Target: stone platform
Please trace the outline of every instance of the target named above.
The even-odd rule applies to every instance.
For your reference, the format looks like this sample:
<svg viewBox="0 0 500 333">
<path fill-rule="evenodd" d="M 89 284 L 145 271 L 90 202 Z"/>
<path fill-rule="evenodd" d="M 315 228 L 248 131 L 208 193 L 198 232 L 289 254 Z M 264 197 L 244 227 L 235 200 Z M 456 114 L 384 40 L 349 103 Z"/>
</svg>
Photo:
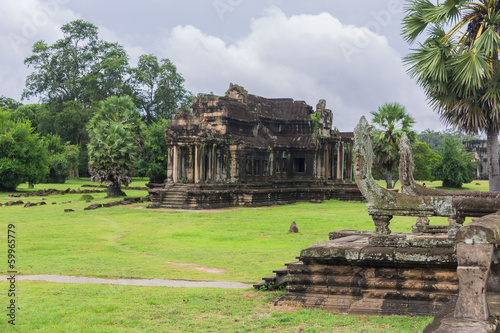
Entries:
<svg viewBox="0 0 500 333">
<path fill-rule="evenodd" d="M 291 204 L 299 201 L 320 202 L 331 199 L 336 199 L 346 201 L 363 201 L 364 198 L 356 184 L 313 181 L 277 181 L 263 184 L 192 184 L 172 183 L 157 185 L 148 183 L 150 196 L 153 201 L 149 208 L 199 209 L 214 209 L 230 207 L 252 207 Z"/>
<path fill-rule="evenodd" d="M 458 294 L 457 259 L 453 241 L 449 240 L 447 234 L 430 235 L 426 234 L 402 234 L 394 233 L 389 236 L 375 236 L 370 232 L 344 230 L 330 233 L 330 241 L 316 243 L 302 250 L 298 261 L 287 265 L 287 279 L 289 293 L 277 301 L 277 304 L 290 301 L 298 302 L 307 307 L 321 308 L 351 314 L 378 315 L 432 315 L 442 310 L 451 299 Z"/>
</svg>

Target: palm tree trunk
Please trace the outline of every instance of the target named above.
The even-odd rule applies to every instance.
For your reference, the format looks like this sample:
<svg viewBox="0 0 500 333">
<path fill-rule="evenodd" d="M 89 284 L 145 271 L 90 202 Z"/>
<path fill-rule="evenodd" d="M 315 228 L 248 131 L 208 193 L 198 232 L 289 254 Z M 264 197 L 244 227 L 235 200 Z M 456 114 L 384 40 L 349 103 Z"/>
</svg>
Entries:
<svg viewBox="0 0 500 333">
<path fill-rule="evenodd" d="M 115 197 L 126 196 L 125 192 L 122 191 L 120 182 L 113 182 L 108 184 L 107 195 L 109 197 Z"/>
<path fill-rule="evenodd" d="M 487 147 L 488 161 L 489 183 L 489 191 L 500 191 L 500 179 L 499 162 L 498 145 L 498 141 L 499 129 L 493 130 L 488 130 L 487 135 Z"/>
<path fill-rule="evenodd" d="M 387 189 L 391 189 L 393 188 L 392 181 L 392 168 L 390 169 L 388 169 L 386 175 L 385 174 L 386 180 L 386 187 Z"/>
</svg>

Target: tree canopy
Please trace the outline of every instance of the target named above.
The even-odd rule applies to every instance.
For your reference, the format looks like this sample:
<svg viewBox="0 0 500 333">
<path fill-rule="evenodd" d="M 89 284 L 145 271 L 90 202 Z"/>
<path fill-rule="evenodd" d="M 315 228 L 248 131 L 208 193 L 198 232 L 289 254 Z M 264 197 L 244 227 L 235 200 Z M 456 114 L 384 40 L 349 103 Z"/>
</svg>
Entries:
<svg viewBox="0 0 500 333">
<path fill-rule="evenodd" d="M 487 133 L 488 149 L 489 179 L 490 191 L 500 191 L 500 184 L 498 154 L 498 136 L 500 128 L 500 75 L 498 70 L 500 43 L 500 7 L 498 1 L 480 1 L 448 0 L 435 4 L 427 0 L 414 0 L 409 2 L 406 11 L 406 16 L 403 21 L 403 35 L 408 42 L 414 43 L 421 34 L 428 31 L 428 38 L 409 54 L 405 59 L 409 74 L 422 86 L 432 106 L 440 114 L 442 121 L 470 134 L 482 132 Z"/>
<path fill-rule="evenodd" d="M 34 72 L 27 77 L 23 98 L 35 96 L 41 97 L 44 102 L 61 104 L 70 101 L 78 102 L 85 106 L 89 106 L 112 95 L 119 95 L 124 91 L 125 81 L 124 76 L 128 69 L 128 57 L 122 46 L 116 43 L 110 43 L 100 39 L 98 35 L 98 28 L 92 24 L 81 20 L 75 20 L 61 27 L 61 31 L 65 34 L 63 38 L 50 45 L 43 41 L 35 43 L 32 50 L 33 54 L 24 60 L 27 67 L 33 67 Z"/>
<path fill-rule="evenodd" d="M 148 125 L 161 119 L 171 119 L 177 110 L 188 107 L 191 104 L 192 96 L 183 86 L 184 78 L 178 73 L 174 64 L 168 59 L 163 59 L 159 61 L 156 56 L 150 55 L 142 55 L 139 59 L 137 67 L 131 69 L 130 83 L 135 104 L 142 110 L 145 120 Z"/>
</svg>

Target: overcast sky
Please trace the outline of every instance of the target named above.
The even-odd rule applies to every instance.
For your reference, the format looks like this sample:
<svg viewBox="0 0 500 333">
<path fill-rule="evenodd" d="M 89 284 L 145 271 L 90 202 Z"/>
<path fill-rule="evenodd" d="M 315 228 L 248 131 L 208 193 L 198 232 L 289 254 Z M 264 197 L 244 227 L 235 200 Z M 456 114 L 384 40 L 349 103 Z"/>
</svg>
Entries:
<svg viewBox="0 0 500 333">
<path fill-rule="evenodd" d="M 243 86 L 252 94 L 270 98 L 287 97 L 304 101 L 315 107 L 319 99 L 326 99 L 327 105 L 334 113 L 334 125 L 341 131 L 352 131 L 362 115 L 370 119 L 370 113 L 386 102 L 398 102 L 406 106 L 407 110 L 416 120 L 415 129 L 419 131 L 429 128 L 436 130 L 445 130 L 438 117 L 428 106 L 422 91 L 406 73 L 401 60 L 411 49 L 400 36 L 404 0 L 359 0 L 355 2 L 324 0 L 303 1 L 287 0 L 186 0 L 182 1 L 160 0 L 85 0 L 3 0 L 0 15 L 0 42 L 2 49 L 0 56 L 0 94 L 19 100 L 30 69 L 23 64 L 25 58 L 31 55 L 31 47 L 39 39 L 51 44 L 61 37 L 60 26 L 75 19 L 82 19 L 98 26 L 101 39 L 122 44 L 128 52 L 133 67 L 141 54 L 151 54 L 172 60 L 185 79 L 185 87 L 194 94 L 211 92 L 222 96 L 232 82 Z"/>
</svg>

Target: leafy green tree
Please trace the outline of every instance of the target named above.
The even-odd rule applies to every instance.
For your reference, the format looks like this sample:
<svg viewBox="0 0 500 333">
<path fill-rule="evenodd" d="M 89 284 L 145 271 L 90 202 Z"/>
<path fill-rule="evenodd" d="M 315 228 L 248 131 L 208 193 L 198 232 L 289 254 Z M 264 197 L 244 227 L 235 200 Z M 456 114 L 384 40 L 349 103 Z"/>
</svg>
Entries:
<svg viewBox="0 0 500 333">
<path fill-rule="evenodd" d="M 64 183 L 74 170 L 78 163 L 79 150 L 75 145 L 63 144 L 60 137 L 57 135 L 50 134 L 42 138 L 43 142 L 46 146 L 49 154 L 49 173 L 46 180 L 47 183 Z"/>
<path fill-rule="evenodd" d="M 136 165 L 137 175 L 144 177 L 144 176 L 149 177 L 151 183 L 163 183 L 167 177 L 168 148 L 165 141 L 165 135 L 164 131 L 168 124 L 169 120 L 162 119 L 162 120 L 152 123 L 148 128 L 147 138 L 145 142 L 144 147 L 141 153 L 141 156 Z"/>
<path fill-rule="evenodd" d="M 100 103 L 100 107 L 96 112 L 93 118 L 89 121 L 88 128 L 90 139 L 88 146 L 89 162 L 89 169 L 92 181 L 108 183 L 108 196 L 122 196 L 126 194 L 121 190 L 121 184 L 126 186 L 130 183 L 134 170 L 134 166 L 138 157 L 138 147 L 144 140 L 145 131 L 146 127 L 140 117 L 140 112 L 136 109 L 131 97 L 127 96 L 118 97 L 113 96 Z"/>
<path fill-rule="evenodd" d="M 488 145 L 489 191 L 500 191 L 500 184 L 498 154 L 498 137 L 500 129 L 500 75 L 498 70 L 499 64 L 500 36 L 500 6 L 498 1 L 480 1 L 448 0 L 434 4 L 427 0 L 414 0 L 409 2 L 403 22 L 403 35 L 408 42 L 412 43 L 425 31 L 429 32 L 427 39 L 405 58 L 409 73 L 423 88 L 432 106 L 440 115 L 442 120 L 460 130 L 470 134 L 486 132 Z"/>
<path fill-rule="evenodd" d="M 89 118 L 93 113 L 91 109 L 87 109 L 87 112 L 83 112 L 84 107 L 78 102 L 72 101 L 63 103 L 62 108 L 55 107 L 53 104 L 37 104 L 23 105 L 10 112 L 13 120 L 29 120 L 37 133 L 42 136 L 55 135 L 61 137 L 61 142 L 67 142 L 72 145 L 76 145 L 73 149 L 80 151 L 78 155 L 78 164 L 72 165 L 71 176 L 73 178 L 82 175 L 88 175 L 88 161 L 86 149 L 86 144 L 88 141 L 88 135 L 86 127 Z"/>
<path fill-rule="evenodd" d="M 125 75 L 128 70 L 128 57 L 122 46 L 116 43 L 109 43 L 98 38 L 98 28 L 92 24 L 81 20 L 75 20 L 61 27 L 64 37 L 50 46 L 42 40 L 34 44 L 31 56 L 25 59 L 25 65 L 33 67 L 34 72 L 27 77 L 23 98 L 38 96 L 47 103 L 61 105 L 65 102 L 76 101 L 80 103 L 86 108 L 110 96 L 120 94 L 125 88 Z"/>
<path fill-rule="evenodd" d="M 186 91 L 183 86 L 184 78 L 178 73 L 175 65 L 168 59 L 163 59 L 158 62 L 157 56 L 149 55 L 142 55 L 139 59 L 137 67 L 131 69 L 130 83 L 133 91 L 133 95 L 135 104 L 140 107 L 144 115 L 145 120 L 148 125 L 161 119 L 171 119 L 177 110 L 188 107 L 192 99 L 192 94 Z"/>
<path fill-rule="evenodd" d="M 441 156 L 437 153 L 432 150 L 427 143 L 421 142 L 415 142 L 413 147 L 413 151 L 414 157 L 413 156 L 414 164 L 414 179 L 422 181 L 423 180 L 432 180 L 431 169 L 434 164 L 441 160 Z"/>
<path fill-rule="evenodd" d="M 378 108 L 378 112 L 371 112 L 373 117 L 372 121 L 376 126 L 374 133 L 374 149 L 375 159 L 374 164 L 383 170 L 387 188 L 389 189 L 393 188 L 393 169 L 397 167 L 399 163 L 399 146 L 402 133 L 406 132 L 411 143 L 415 141 L 416 136 L 415 132 L 411 131 L 411 127 L 415 121 L 406 111 L 405 107 L 398 103 L 387 103 Z"/>
<path fill-rule="evenodd" d="M 443 180 L 443 187 L 460 188 L 465 183 L 470 183 L 474 179 L 477 166 L 473 161 L 473 157 L 472 154 L 466 152 L 462 143 L 454 138 L 446 138 L 445 141 L 442 153 L 442 159 L 439 161 L 432 167 L 431 172 L 433 180 Z"/>
<path fill-rule="evenodd" d="M 33 133 L 33 128 L 28 120 L 22 121 L 12 121 L 10 118 L 10 113 L 3 111 L 0 107 L 0 190 L 5 191 L 15 191 L 18 185 L 22 183 L 29 182 L 35 184 L 44 180 L 48 170 L 48 153 L 46 148 L 39 139 L 38 134 Z"/>
</svg>

